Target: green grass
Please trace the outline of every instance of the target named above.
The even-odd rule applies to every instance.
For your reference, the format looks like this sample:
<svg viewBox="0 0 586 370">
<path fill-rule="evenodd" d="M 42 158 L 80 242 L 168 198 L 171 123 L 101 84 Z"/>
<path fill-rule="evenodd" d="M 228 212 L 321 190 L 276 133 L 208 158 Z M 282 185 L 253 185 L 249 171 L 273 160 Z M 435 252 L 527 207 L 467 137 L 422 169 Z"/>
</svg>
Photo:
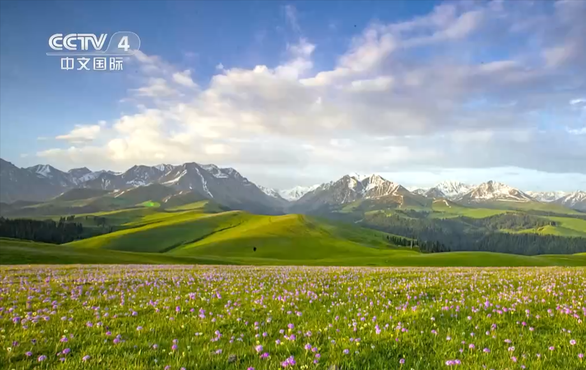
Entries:
<svg viewBox="0 0 586 370">
<path fill-rule="evenodd" d="M 445 203 L 444 201 L 439 200 L 434 202 L 432 208 L 434 212 L 432 215 L 433 218 L 453 218 L 461 216 L 473 218 L 484 218 L 505 213 L 508 211 L 503 209 L 480 208 L 476 208 L 464 207 L 456 204 L 452 202 Z"/>
<path fill-rule="evenodd" d="M 444 369 L 577 370 L 585 368 L 585 360 L 580 357 L 586 347 L 586 329 L 582 312 L 586 268 L 397 268 L 198 266 L 154 266 L 104 265 L 44 266 L 8 266 L 0 268 L 2 311 L 0 318 L 1 369 L 118 370 L 172 369 L 205 370 L 310 370 L 433 370 Z M 295 366 L 282 367 L 285 359 L 295 359 Z M 455 359 L 459 365 L 449 366 Z"/>
<path fill-rule="evenodd" d="M 535 233 L 541 235 L 548 235 L 568 237 L 586 237 L 586 220 L 579 219 L 568 217 L 562 217 L 542 216 L 541 218 L 557 222 L 555 226 L 551 225 L 521 230 L 512 230 L 502 229 L 501 232 L 514 233 Z"/>
<path fill-rule="evenodd" d="M 218 213 L 228 210 L 223 208 L 215 202 L 207 200 L 185 204 L 180 206 L 172 207 L 167 208 L 168 211 L 183 211 L 187 210 L 194 211 L 198 211 L 202 213 Z"/>
<path fill-rule="evenodd" d="M 220 214 L 204 214 L 191 212 L 176 214 L 160 214 L 151 216 L 157 219 L 144 223 L 139 222 L 127 224 L 130 228 L 90 238 L 69 243 L 67 245 L 72 247 L 89 248 L 97 248 L 138 252 L 164 252 L 208 235 L 216 230 L 232 226 L 241 222 L 242 217 L 247 217 L 243 212 L 227 212 Z"/>
<path fill-rule="evenodd" d="M 577 231 L 567 228 L 559 226 L 546 225 L 541 227 L 534 228 L 521 230 L 499 230 L 502 232 L 514 233 L 525 234 L 532 234 L 547 235 L 569 237 L 586 237 L 586 233 L 581 232 Z"/>
<path fill-rule="evenodd" d="M 586 236 L 586 220 L 574 218 L 566 217 L 546 217 L 549 219 L 554 221 L 561 227 L 565 229 L 574 231 L 582 236 Z"/>
<path fill-rule="evenodd" d="M 166 254 L 124 252 L 98 249 L 75 248 L 66 246 L 3 238 L 0 238 L 0 264 L 4 265 L 41 264 L 221 264 L 226 263 L 220 260 L 189 258 L 181 258 Z"/>
<path fill-rule="evenodd" d="M 486 206 L 491 208 L 505 210 L 535 211 L 539 211 L 556 213 L 561 214 L 583 214 L 570 208 L 563 207 L 563 206 L 551 203 L 545 203 L 533 201 L 529 202 L 511 202 L 495 201 L 493 202 L 486 203 Z"/>
<path fill-rule="evenodd" d="M 379 250 L 373 254 L 367 254 L 360 256 L 329 256 L 318 259 L 295 255 L 291 258 L 257 257 L 243 253 L 234 253 L 230 256 L 181 254 L 167 253 L 151 253 L 129 252 L 104 249 L 80 248 L 63 245 L 57 245 L 10 239 L 0 238 L 0 265 L 46 264 L 179 264 L 183 265 L 202 264 L 219 264 L 268 266 L 272 265 L 327 266 L 396 266 L 465 267 L 534 266 L 586 266 L 586 253 L 566 255 L 523 256 L 485 252 L 455 252 L 435 254 L 422 254 L 415 251 L 399 249 Z"/>
<path fill-rule="evenodd" d="M 173 254 L 196 256 L 220 256 L 224 258 L 263 258 L 281 260 L 293 260 L 301 258 L 307 260 L 319 260 L 339 256 L 343 258 L 356 258 L 380 256 L 382 252 L 393 247 L 385 240 L 387 234 L 350 225 L 319 221 L 313 218 L 300 215 L 268 216 L 246 215 L 240 224 L 212 234 L 200 240 L 185 245 L 172 251 Z"/>
<path fill-rule="evenodd" d="M 158 202 L 150 201 L 146 201 L 141 203 L 140 202 L 140 206 L 152 208 L 157 208 L 161 206 L 162 205 Z"/>
<path fill-rule="evenodd" d="M 314 217 L 299 215 L 271 216 L 255 215 L 239 211 L 204 213 L 209 210 L 216 211 L 222 210 L 207 202 L 197 202 L 166 210 L 150 207 L 146 207 L 76 216 L 76 220 L 90 223 L 93 216 L 106 217 L 109 225 L 116 224 L 120 229 L 110 233 L 72 242 L 61 246 L 5 243 L 4 253 L 11 252 L 7 261 L 17 261 L 21 255 L 24 263 L 32 263 L 53 256 L 52 260 L 57 262 L 66 255 L 65 263 L 91 263 L 92 259 L 108 262 L 120 258 L 121 263 L 132 263 L 133 252 L 137 254 L 136 263 L 159 263 L 160 258 L 164 258 L 161 263 L 194 263 L 193 257 L 202 262 L 219 263 L 265 265 L 339 265 L 344 266 L 359 265 L 382 266 L 539 266 L 565 264 L 586 264 L 584 258 L 573 256 L 551 258 L 547 257 L 475 252 L 458 252 L 435 254 L 423 254 L 405 247 L 396 247 L 388 242 L 386 233 L 360 227 L 353 224 L 336 222 Z M 559 225 L 534 231 L 543 233 L 566 232 L 579 233 L 583 220 L 559 217 L 554 219 Z M 452 206 L 449 210 L 460 215 L 475 212 L 478 217 L 496 211 Z"/>
</svg>

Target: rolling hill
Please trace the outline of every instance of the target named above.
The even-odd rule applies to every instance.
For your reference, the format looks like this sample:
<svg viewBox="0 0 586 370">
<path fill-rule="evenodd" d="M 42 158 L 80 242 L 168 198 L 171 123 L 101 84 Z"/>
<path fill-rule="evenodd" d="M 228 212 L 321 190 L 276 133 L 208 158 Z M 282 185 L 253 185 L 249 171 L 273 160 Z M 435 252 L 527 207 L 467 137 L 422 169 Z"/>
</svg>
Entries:
<svg viewBox="0 0 586 370">
<path fill-rule="evenodd" d="M 218 265 L 222 264 L 241 265 L 295 265 L 318 266 L 428 266 L 435 267 L 464 266 L 479 267 L 520 266 L 586 266 L 586 254 L 529 256 L 482 252 L 456 252 L 432 254 L 424 254 L 406 250 L 396 250 L 382 251 L 378 254 L 347 258 L 343 256 L 332 256 L 321 259 L 310 259 L 302 257 L 281 259 L 277 255 L 263 258 L 241 255 L 225 257 L 205 256 L 189 256 L 164 253 L 146 253 L 74 247 L 10 239 L 0 238 L 0 265 L 61 264 L 143 264 L 147 265 L 172 264 L 190 265 L 195 264 L 205 264 Z"/>
<path fill-rule="evenodd" d="M 105 217 L 108 225 L 116 226 L 116 231 L 60 245 L 5 239 L 0 239 L 0 255 L 3 263 L 142 263 L 148 264 L 169 263 L 191 264 L 196 263 L 219 264 L 294 265 L 348 265 L 397 266 L 530 266 L 553 265 L 586 265 L 586 257 L 581 255 L 547 256 L 522 256 L 510 254 L 479 252 L 421 253 L 416 249 L 394 245 L 389 239 L 395 235 L 346 223 L 342 223 L 314 216 L 298 215 L 269 216 L 252 214 L 242 211 L 227 211 L 215 202 L 205 200 L 174 207 L 140 207 L 104 212 L 77 215 L 74 220 L 91 225 L 93 217 Z M 447 201 L 434 203 L 435 211 L 441 213 L 442 207 L 447 208 L 446 214 L 450 220 L 463 215 L 474 215 L 480 224 L 488 218 L 503 215 L 508 211 L 496 213 L 490 209 L 468 209 Z M 555 221 L 557 227 L 580 234 L 586 220 L 567 217 L 552 217 L 538 216 L 539 219 Z M 412 210 L 413 214 L 400 209 L 395 216 L 407 219 L 422 211 Z M 143 200 L 138 196 L 133 201 Z"/>
</svg>

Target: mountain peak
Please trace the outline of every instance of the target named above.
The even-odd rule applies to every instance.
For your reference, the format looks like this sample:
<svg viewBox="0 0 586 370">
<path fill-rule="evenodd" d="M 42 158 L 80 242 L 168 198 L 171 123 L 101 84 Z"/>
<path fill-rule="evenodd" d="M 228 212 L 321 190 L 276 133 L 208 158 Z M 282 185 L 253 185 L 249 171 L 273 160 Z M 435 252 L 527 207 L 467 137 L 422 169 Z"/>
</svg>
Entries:
<svg viewBox="0 0 586 370">
<path fill-rule="evenodd" d="M 504 201 L 527 202 L 533 200 L 533 198 L 519 190 L 506 184 L 490 180 L 473 188 L 461 198 L 464 200 L 473 201 L 482 201 L 493 200 Z"/>
<path fill-rule="evenodd" d="M 292 188 L 287 189 L 278 191 L 280 196 L 284 199 L 291 201 L 296 201 L 309 192 L 313 191 L 323 184 L 317 184 L 310 186 L 296 186 Z"/>
<path fill-rule="evenodd" d="M 472 186 L 458 181 L 452 180 L 447 180 L 439 183 L 433 187 L 424 192 L 426 196 L 434 198 L 445 198 L 454 199 L 463 195 L 470 191 L 472 188 Z"/>
<path fill-rule="evenodd" d="M 41 164 L 26 168 L 31 172 L 35 173 L 40 176 L 45 177 L 51 177 L 52 173 L 59 172 L 61 172 L 60 171 L 53 167 L 47 164 Z"/>
<path fill-rule="evenodd" d="M 559 204 L 563 206 L 568 207 L 582 211 L 586 211 L 586 191 L 575 191 L 564 196 L 556 200 L 555 203 Z"/>
<path fill-rule="evenodd" d="M 527 191 L 526 194 L 527 194 L 536 200 L 542 202 L 553 202 L 569 194 L 568 192 L 560 191 L 539 192 L 537 191 Z"/>
<path fill-rule="evenodd" d="M 354 178 L 359 181 L 361 181 L 371 176 L 372 175 L 366 175 L 353 172 L 345 176 L 347 176 L 353 178 Z"/>
</svg>

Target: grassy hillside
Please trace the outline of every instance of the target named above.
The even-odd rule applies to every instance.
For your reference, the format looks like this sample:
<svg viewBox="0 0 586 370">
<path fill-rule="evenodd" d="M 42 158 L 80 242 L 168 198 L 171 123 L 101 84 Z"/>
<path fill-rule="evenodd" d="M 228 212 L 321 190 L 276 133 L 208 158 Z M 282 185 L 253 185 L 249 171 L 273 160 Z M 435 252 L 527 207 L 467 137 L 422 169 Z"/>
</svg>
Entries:
<svg viewBox="0 0 586 370">
<path fill-rule="evenodd" d="M 198 194 L 190 193 L 175 194 L 170 198 L 166 187 L 141 187 L 128 191 L 104 194 L 83 191 L 63 195 L 48 203 L 26 204 L 30 209 L 43 208 L 43 213 L 52 210 L 85 210 L 88 203 L 126 208 L 76 214 L 74 221 L 89 229 L 102 230 L 100 235 L 59 246 L 26 242 L 0 241 L 2 263 L 60 263 L 188 263 L 218 263 L 276 265 L 361 265 L 384 266 L 505 266 L 586 264 L 586 256 L 572 255 L 535 257 L 483 252 L 463 252 L 423 254 L 409 248 L 392 245 L 387 238 L 394 235 L 359 226 L 367 216 L 372 216 L 379 212 L 387 216 L 399 217 L 394 226 L 402 220 L 408 220 L 404 230 L 433 232 L 440 222 L 456 238 L 458 233 L 482 232 L 573 236 L 586 236 L 586 220 L 558 214 L 550 217 L 548 212 L 532 215 L 533 219 L 555 221 L 555 226 L 542 222 L 512 229 L 490 229 L 491 223 L 520 214 L 529 217 L 527 211 L 491 208 L 495 203 L 481 209 L 463 205 L 438 199 L 429 205 L 389 208 L 369 202 L 357 202 L 347 205 L 333 216 L 341 221 L 302 215 L 266 216 L 239 211 L 227 211 L 225 207 L 208 200 L 200 200 Z M 106 219 L 106 228 L 97 224 L 96 218 Z M 380 229 L 405 235 L 413 234 L 385 228 Z M 59 219 L 63 214 L 37 217 Z M 93 198 L 79 199 L 85 196 L 97 196 Z M 553 250 L 540 253 L 557 253 Z M 372 211 L 377 207 L 381 207 L 380 211 Z M 411 228 L 420 225 L 421 230 Z"/>
<path fill-rule="evenodd" d="M 553 217 L 551 216 L 547 218 L 556 222 L 560 227 L 564 229 L 573 231 L 582 236 L 586 236 L 586 220 L 582 219 L 573 218 L 567 217 Z"/>
<path fill-rule="evenodd" d="M 87 239 L 72 242 L 67 246 L 83 248 L 96 248 L 143 252 L 168 252 L 184 255 L 209 255 L 230 256 L 253 253 L 255 257 L 293 258 L 297 255 L 305 255 L 309 258 L 330 256 L 334 253 L 348 254 L 348 258 L 370 253 L 365 247 L 378 248 L 391 248 L 384 233 L 349 225 L 344 225 L 299 215 L 271 216 L 254 215 L 239 211 L 231 211 L 213 214 L 200 212 L 206 209 L 206 205 L 199 204 L 199 208 L 171 213 L 158 212 L 144 215 L 124 224 L 125 229 Z M 257 252 L 252 250 L 257 246 Z"/>
<path fill-rule="evenodd" d="M 466 207 L 450 201 L 444 200 L 435 200 L 432 205 L 432 209 L 434 212 L 432 215 L 433 218 L 452 218 L 461 216 L 475 218 L 483 218 L 505 213 L 508 211 L 504 209 L 481 208 L 475 207 Z"/>
<path fill-rule="evenodd" d="M 72 247 L 89 248 L 95 248 L 141 252 L 164 252 L 204 237 L 218 230 L 235 226 L 248 216 L 241 212 L 227 212 L 219 214 L 206 214 L 194 212 L 174 213 L 164 213 L 154 214 L 137 221 L 128 224 L 129 228 L 78 241 L 67 244 Z"/>
<path fill-rule="evenodd" d="M 489 208 L 505 210 L 533 211 L 551 212 L 561 214 L 581 214 L 581 213 L 572 209 L 557 204 L 551 203 L 547 203 L 534 201 L 528 202 L 514 202 L 496 201 L 490 202 L 482 203 L 484 207 Z"/>
<path fill-rule="evenodd" d="M 174 257 L 166 254 L 142 253 L 136 253 L 94 249 L 73 248 L 62 245 L 48 244 L 28 241 L 0 238 L 0 264 L 4 265 L 17 264 L 224 264 L 225 262 L 218 260 Z"/>
<path fill-rule="evenodd" d="M 273 216 L 260 216 L 246 215 L 240 224 L 216 232 L 203 239 L 182 246 L 172 251 L 173 254 L 195 256 L 210 256 L 264 258 L 284 260 L 306 259 L 310 260 L 330 258 L 336 256 L 347 258 L 359 258 L 369 256 L 376 256 L 393 247 L 386 240 L 387 234 L 380 232 L 348 225 L 329 223 L 305 216 L 299 215 Z M 403 252 L 414 253 L 413 251 L 403 248 Z"/>
<path fill-rule="evenodd" d="M 456 252 L 436 254 L 422 254 L 411 251 L 397 250 L 381 251 L 380 255 L 349 258 L 342 256 L 319 259 L 307 259 L 303 258 L 291 259 L 240 257 L 193 257 L 179 256 L 171 254 L 126 252 L 100 249 L 80 248 L 0 238 L 0 265 L 30 264 L 189 264 L 271 265 L 344 266 L 433 266 L 438 267 L 461 266 L 475 266 L 479 267 L 500 266 L 586 266 L 586 254 L 541 256 L 535 257 L 483 252 Z"/>
</svg>

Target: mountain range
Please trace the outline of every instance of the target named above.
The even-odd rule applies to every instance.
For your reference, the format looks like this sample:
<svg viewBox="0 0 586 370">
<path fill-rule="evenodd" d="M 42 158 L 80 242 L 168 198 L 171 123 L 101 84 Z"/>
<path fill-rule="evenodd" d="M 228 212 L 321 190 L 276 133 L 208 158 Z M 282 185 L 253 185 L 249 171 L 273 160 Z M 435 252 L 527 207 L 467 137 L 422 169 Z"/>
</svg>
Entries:
<svg viewBox="0 0 586 370">
<path fill-rule="evenodd" d="M 571 193 L 557 192 L 526 192 L 498 182 L 490 181 L 477 185 L 470 185 L 455 181 L 444 181 L 429 189 L 416 189 L 411 191 L 400 184 L 385 179 L 378 175 L 365 175 L 349 174 L 335 181 L 308 187 L 296 187 L 285 190 L 270 189 L 253 183 L 232 168 L 221 168 L 213 164 L 205 165 L 192 162 L 179 165 L 162 164 L 155 166 L 136 165 L 124 172 L 100 171 L 93 172 L 83 166 L 65 172 L 46 164 L 20 168 L 0 158 L 0 201 L 4 204 L 20 201 L 41 202 L 57 197 L 73 189 L 86 189 L 103 191 L 107 193 L 118 194 L 128 190 L 149 185 L 161 185 L 168 188 L 163 198 L 170 199 L 177 195 L 184 197 L 186 193 L 190 193 L 189 199 L 212 199 L 218 203 L 233 209 L 241 209 L 256 213 L 274 214 L 291 212 L 308 213 L 334 208 L 357 202 L 373 203 L 395 207 L 427 206 L 435 199 L 444 199 L 465 204 L 476 204 L 492 202 L 526 203 L 535 202 L 546 202 L 586 212 L 586 191 L 576 191 Z"/>
</svg>

